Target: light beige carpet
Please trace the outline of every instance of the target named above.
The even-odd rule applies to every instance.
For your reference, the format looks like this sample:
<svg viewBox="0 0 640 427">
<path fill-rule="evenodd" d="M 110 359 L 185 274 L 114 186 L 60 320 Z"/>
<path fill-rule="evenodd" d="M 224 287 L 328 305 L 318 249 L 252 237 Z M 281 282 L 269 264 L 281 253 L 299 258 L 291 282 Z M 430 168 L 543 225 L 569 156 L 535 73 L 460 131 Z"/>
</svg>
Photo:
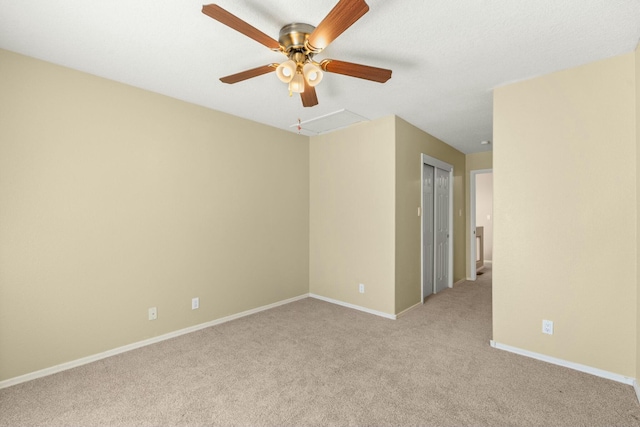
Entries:
<svg viewBox="0 0 640 427">
<path fill-rule="evenodd" d="M 310 298 L 265 312 L 0 391 L 0 426 L 46 425 L 62 426 L 233 425 L 272 426 L 337 425 L 398 426 L 421 425 L 444 426 L 558 425 L 583 426 L 640 425 L 640 409 L 632 387 L 491 348 L 491 273 L 490 269 L 475 283 L 468 282 L 429 298 L 426 303 L 395 322 Z"/>
</svg>

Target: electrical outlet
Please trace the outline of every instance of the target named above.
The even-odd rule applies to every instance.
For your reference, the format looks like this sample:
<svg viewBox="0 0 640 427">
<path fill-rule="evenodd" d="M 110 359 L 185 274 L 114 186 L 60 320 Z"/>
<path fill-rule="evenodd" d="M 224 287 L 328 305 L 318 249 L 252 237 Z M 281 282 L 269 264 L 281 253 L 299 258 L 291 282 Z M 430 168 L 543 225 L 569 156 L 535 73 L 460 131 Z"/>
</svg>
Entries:
<svg viewBox="0 0 640 427">
<path fill-rule="evenodd" d="M 149 320 L 156 320 L 157 318 L 157 309 L 156 307 L 152 307 L 148 309 L 148 316 Z"/>
<path fill-rule="evenodd" d="M 196 298 L 192 298 L 192 301 L 191 306 L 192 310 L 198 309 L 199 307 L 199 297 L 194 297 Z"/>
<path fill-rule="evenodd" d="M 365 291 L 365 285 L 363 284 L 359 284 L 359 293 L 364 293 Z"/>
<path fill-rule="evenodd" d="M 545 334 L 553 335 L 554 331 L 554 325 L 553 321 L 549 320 L 543 320 L 542 323 L 542 332 Z"/>
</svg>

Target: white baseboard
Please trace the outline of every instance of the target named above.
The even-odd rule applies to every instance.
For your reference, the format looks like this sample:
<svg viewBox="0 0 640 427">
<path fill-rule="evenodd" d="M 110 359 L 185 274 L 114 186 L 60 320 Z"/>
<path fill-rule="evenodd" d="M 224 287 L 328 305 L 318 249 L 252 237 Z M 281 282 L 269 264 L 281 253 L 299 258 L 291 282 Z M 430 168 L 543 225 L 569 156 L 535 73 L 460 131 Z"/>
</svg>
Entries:
<svg viewBox="0 0 640 427">
<path fill-rule="evenodd" d="M 492 266 L 492 260 L 484 260 L 484 264 L 489 265 L 487 266 Z"/>
<path fill-rule="evenodd" d="M 420 302 L 419 302 L 414 305 L 410 307 L 395 315 L 396 320 L 397 319 L 405 315 L 412 310 L 424 304 Z"/>
<path fill-rule="evenodd" d="M 622 383 L 634 386 L 637 395 L 640 401 L 640 393 L 635 379 L 618 374 L 581 364 L 572 362 L 557 358 L 507 345 L 490 340 L 490 345 L 495 348 L 517 354 L 553 364 L 565 367 Z"/>
<path fill-rule="evenodd" d="M 396 315 L 390 314 L 383 312 L 352 304 L 330 298 L 310 293 L 309 297 L 349 308 L 361 311 L 378 316 L 394 320 L 398 319 Z"/>
<path fill-rule="evenodd" d="M 77 367 L 116 355 L 173 338 L 224 323 L 244 317 L 307 298 L 310 294 L 304 294 L 299 296 L 231 315 L 211 321 L 186 328 L 141 341 L 130 344 L 93 355 L 85 357 L 61 364 L 9 379 L 0 381 L 0 389 L 6 388 L 15 385 Z"/>
<path fill-rule="evenodd" d="M 462 279 L 458 281 L 453 284 L 453 287 L 457 286 L 465 282 L 466 281 L 471 279 Z"/>
</svg>

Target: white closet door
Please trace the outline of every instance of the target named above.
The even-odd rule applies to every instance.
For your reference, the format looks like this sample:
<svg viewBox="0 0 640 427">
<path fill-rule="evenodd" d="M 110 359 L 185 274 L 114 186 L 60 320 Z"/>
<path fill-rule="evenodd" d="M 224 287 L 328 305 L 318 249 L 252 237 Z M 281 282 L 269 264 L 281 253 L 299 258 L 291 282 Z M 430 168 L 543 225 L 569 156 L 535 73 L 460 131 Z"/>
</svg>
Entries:
<svg viewBox="0 0 640 427">
<path fill-rule="evenodd" d="M 434 292 L 438 292 L 448 287 L 449 264 L 449 189 L 450 183 L 449 172 L 435 167 L 435 277 L 435 287 Z"/>
<path fill-rule="evenodd" d="M 426 164 L 423 164 L 423 207 L 424 211 L 422 216 L 423 226 L 423 284 L 423 298 L 425 298 L 433 293 L 434 289 L 434 167 Z"/>
</svg>

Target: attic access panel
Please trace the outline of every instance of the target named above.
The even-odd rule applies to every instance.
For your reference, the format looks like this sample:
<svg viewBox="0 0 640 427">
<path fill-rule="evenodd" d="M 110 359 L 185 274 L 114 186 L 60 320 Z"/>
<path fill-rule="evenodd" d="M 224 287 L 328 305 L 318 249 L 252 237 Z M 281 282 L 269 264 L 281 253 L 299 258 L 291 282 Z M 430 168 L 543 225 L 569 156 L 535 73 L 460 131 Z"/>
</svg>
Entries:
<svg viewBox="0 0 640 427">
<path fill-rule="evenodd" d="M 343 109 L 338 111 L 322 116 L 291 125 L 290 128 L 298 128 L 300 125 L 300 133 L 311 136 L 326 133 L 347 127 L 353 124 L 365 121 L 369 121 L 370 120 L 353 112 Z"/>
</svg>

